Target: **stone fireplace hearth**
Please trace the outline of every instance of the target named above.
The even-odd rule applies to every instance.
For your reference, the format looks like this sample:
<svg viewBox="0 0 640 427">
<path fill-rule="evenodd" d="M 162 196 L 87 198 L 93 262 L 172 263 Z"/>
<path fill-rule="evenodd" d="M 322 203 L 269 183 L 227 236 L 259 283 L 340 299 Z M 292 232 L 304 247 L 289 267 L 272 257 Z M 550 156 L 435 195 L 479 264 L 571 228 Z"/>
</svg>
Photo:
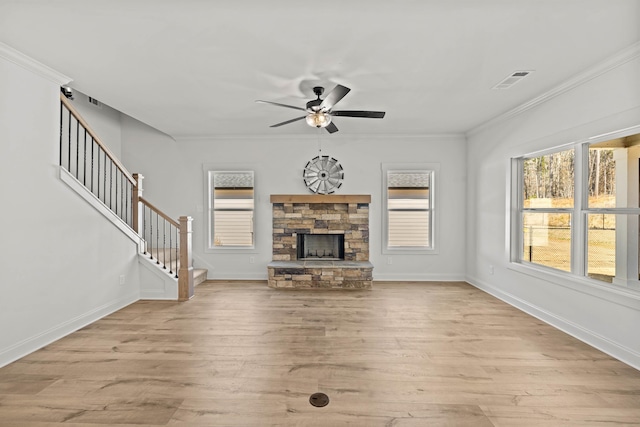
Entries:
<svg viewBox="0 0 640 427">
<path fill-rule="evenodd" d="M 273 260 L 268 266 L 269 286 L 275 288 L 318 288 L 341 289 L 367 289 L 372 287 L 372 265 L 369 261 L 369 195 L 271 195 L 273 209 Z M 305 245 L 303 253 L 301 244 Z"/>
</svg>

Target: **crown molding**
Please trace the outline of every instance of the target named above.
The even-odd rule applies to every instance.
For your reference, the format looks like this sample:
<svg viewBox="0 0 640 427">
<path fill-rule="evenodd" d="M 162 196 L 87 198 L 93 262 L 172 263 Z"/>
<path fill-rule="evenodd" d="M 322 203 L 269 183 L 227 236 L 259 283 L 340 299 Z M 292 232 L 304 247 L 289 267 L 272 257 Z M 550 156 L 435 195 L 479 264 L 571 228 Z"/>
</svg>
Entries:
<svg viewBox="0 0 640 427">
<path fill-rule="evenodd" d="M 39 62 L 28 56 L 5 44 L 0 42 L 0 57 L 40 76 L 60 86 L 67 84 L 72 81 L 72 79 L 61 73 Z"/>
<path fill-rule="evenodd" d="M 336 141 L 351 141 L 374 140 L 390 140 L 396 142 L 403 140 L 440 141 L 444 140 L 451 141 L 466 141 L 466 135 L 463 133 L 450 133 L 446 134 L 362 134 L 322 135 L 321 143 Z M 210 135 L 190 136 L 171 136 L 175 141 L 181 143 L 216 141 L 231 141 L 244 140 L 248 141 L 257 140 L 298 141 L 318 141 L 318 134 L 312 134 L 260 135 L 251 134 L 214 134 Z"/>
<path fill-rule="evenodd" d="M 546 92 L 520 105 L 485 122 L 471 129 L 466 133 L 467 137 L 471 136 L 489 127 L 514 117 L 534 108 L 587 82 L 619 67 L 639 57 L 640 57 L 640 41 L 639 41 L 622 50 L 592 67 L 576 75 Z"/>
</svg>

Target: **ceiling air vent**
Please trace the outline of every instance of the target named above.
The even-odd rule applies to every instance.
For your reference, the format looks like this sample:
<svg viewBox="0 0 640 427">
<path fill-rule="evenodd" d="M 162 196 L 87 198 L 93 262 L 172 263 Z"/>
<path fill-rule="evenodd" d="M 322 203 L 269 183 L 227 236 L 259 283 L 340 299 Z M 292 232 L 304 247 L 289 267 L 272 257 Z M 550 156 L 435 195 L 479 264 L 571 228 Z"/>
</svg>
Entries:
<svg viewBox="0 0 640 427">
<path fill-rule="evenodd" d="M 507 89 L 511 87 L 522 80 L 534 71 L 515 71 L 492 88 L 495 89 Z"/>
<path fill-rule="evenodd" d="M 89 103 L 99 108 L 103 107 L 102 106 L 102 103 L 96 99 L 92 97 L 88 97 L 88 99 Z"/>
</svg>

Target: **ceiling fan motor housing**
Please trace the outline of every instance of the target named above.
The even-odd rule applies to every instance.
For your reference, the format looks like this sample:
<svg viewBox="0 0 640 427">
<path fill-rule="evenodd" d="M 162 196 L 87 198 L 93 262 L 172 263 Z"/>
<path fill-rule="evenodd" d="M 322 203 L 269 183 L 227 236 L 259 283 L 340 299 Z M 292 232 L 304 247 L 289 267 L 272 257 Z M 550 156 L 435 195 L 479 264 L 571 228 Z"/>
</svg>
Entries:
<svg viewBox="0 0 640 427">
<path fill-rule="evenodd" d="M 306 103 L 306 106 L 307 110 L 316 112 L 320 110 L 320 106 L 322 102 L 322 100 L 318 99 L 316 100 L 312 100 Z"/>
<path fill-rule="evenodd" d="M 321 109 L 320 106 L 322 104 L 322 100 L 320 98 L 324 91 L 324 87 L 317 86 L 313 88 L 314 93 L 317 97 L 317 99 L 307 102 L 306 105 L 307 110 L 315 112 L 319 111 Z"/>
</svg>

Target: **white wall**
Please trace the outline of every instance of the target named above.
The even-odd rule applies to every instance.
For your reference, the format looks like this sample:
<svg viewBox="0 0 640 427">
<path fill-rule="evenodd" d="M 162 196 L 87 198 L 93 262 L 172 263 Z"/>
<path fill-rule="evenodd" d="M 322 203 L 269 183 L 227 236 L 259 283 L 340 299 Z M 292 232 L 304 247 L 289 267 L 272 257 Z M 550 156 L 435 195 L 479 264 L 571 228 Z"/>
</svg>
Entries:
<svg viewBox="0 0 640 427">
<path fill-rule="evenodd" d="M 304 165 L 318 154 L 318 138 L 314 129 L 309 129 L 309 136 L 246 138 L 193 139 L 176 141 L 133 119 L 122 116 L 123 162 L 133 171 L 145 175 L 144 196 L 174 218 L 185 214 L 193 217 L 194 264 L 198 267 L 207 268 L 209 279 L 267 279 L 266 265 L 272 260 L 272 217 L 269 196 L 273 194 L 309 194 L 301 178 Z M 465 155 L 465 138 L 457 136 L 398 137 L 330 135 L 325 132 L 321 137 L 322 154 L 337 158 L 345 170 L 344 184 L 336 194 L 371 194 L 370 223 L 370 255 L 375 280 L 464 280 L 464 237 L 466 160 Z M 382 188 L 382 162 L 389 163 L 440 163 L 441 174 L 438 178 L 437 221 L 439 254 L 421 255 L 393 255 L 392 265 L 388 265 L 381 248 Z M 205 183 L 203 166 L 209 164 L 225 166 L 252 167 L 255 171 L 256 205 L 256 247 L 254 251 L 238 253 L 209 253 L 205 251 L 206 216 Z M 250 257 L 255 257 L 255 263 L 250 263 Z M 265 134 L 271 131 L 265 126 Z"/>
<path fill-rule="evenodd" d="M 89 102 L 89 96 L 73 89 L 74 98 L 71 102 L 85 120 L 96 133 L 101 140 L 116 157 L 120 160 L 122 155 L 121 147 L 122 143 L 121 136 L 120 112 L 104 104 L 96 106 Z"/>
<path fill-rule="evenodd" d="M 629 290 L 610 290 L 605 286 L 578 280 L 570 280 L 550 274 L 533 274 L 530 268 L 509 263 L 509 200 L 510 158 L 640 124 L 640 59 L 635 59 L 625 63 L 533 108 L 509 119 L 496 123 L 471 134 L 468 139 L 467 215 L 467 273 L 469 282 L 515 305 L 634 366 L 640 368 L 640 335 L 637 330 L 640 323 L 640 292 Z M 491 275 L 490 266 L 494 266 L 495 273 Z"/>
<path fill-rule="evenodd" d="M 0 240 L 0 367 L 138 299 L 139 292 L 136 244 L 123 234 L 61 181 L 58 167 L 59 85 L 63 82 L 48 78 L 31 70 L 32 60 L 13 61 L 21 55 L 10 53 L 14 60 L 5 60 L 6 51 L 0 53 L 0 137 L 2 152 L 0 172 L 0 221 L 3 225 Z M 120 275 L 125 275 L 125 284 L 120 286 Z"/>
</svg>

